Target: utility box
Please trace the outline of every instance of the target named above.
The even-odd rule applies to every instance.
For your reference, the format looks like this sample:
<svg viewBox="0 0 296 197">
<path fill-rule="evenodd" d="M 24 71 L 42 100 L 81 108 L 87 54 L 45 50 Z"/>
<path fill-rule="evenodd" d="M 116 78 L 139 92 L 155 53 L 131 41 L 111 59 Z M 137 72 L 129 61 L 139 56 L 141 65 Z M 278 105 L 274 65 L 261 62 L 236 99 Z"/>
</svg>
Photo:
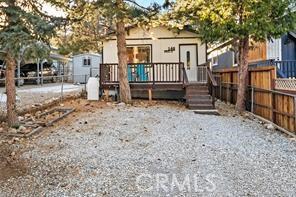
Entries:
<svg viewBox="0 0 296 197">
<path fill-rule="evenodd" d="M 87 98 L 88 100 L 93 101 L 98 101 L 99 99 L 99 86 L 100 88 L 99 78 L 95 77 L 90 77 L 88 80 L 87 85 L 86 83 Z"/>
</svg>

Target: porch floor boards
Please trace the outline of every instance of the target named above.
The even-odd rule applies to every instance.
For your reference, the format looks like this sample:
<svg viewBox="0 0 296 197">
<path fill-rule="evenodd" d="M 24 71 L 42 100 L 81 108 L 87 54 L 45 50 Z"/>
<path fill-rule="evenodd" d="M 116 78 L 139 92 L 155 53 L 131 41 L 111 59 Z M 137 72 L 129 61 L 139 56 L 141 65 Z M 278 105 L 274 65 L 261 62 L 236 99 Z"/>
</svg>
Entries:
<svg viewBox="0 0 296 197">
<path fill-rule="evenodd" d="M 143 90 L 150 90 L 148 89 L 163 91 L 180 91 L 185 90 L 184 87 L 183 83 L 155 83 L 157 84 L 149 83 L 130 83 L 130 86 L 131 90 L 136 90 L 140 91 Z M 105 84 L 101 86 L 103 87 L 101 88 L 106 89 L 115 89 L 113 88 L 120 86 L 117 84 Z"/>
</svg>

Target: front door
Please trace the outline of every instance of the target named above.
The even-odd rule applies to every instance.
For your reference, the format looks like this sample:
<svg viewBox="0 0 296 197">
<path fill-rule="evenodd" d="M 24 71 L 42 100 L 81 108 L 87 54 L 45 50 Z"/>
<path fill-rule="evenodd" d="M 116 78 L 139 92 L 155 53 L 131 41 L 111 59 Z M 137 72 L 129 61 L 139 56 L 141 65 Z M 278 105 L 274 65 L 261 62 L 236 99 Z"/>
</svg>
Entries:
<svg viewBox="0 0 296 197">
<path fill-rule="evenodd" d="M 187 44 L 185 45 L 180 45 L 180 62 L 184 63 L 184 65 L 189 82 L 190 81 L 196 81 L 197 79 L 197 45 L 195 44 Z"/>
</svg>

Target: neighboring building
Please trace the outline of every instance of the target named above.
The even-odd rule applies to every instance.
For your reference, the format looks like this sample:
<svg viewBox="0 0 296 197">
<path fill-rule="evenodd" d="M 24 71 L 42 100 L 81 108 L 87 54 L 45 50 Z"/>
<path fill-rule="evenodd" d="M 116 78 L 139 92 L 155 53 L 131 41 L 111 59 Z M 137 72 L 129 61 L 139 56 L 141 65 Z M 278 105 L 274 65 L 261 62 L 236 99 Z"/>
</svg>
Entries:
<svg viewBox="0 0 296 197">
<path fill-rule="evenodd" d="M 102 57 L 100 54 L 90 53 L 84 53 L 86 54 L 81 54 L 73 56 L 72 62 L 73 66 L 72 70 L 73 74 L 73 82 L 76 83 L 86 83 L 88 78 L 90 77 L 94 77 L 98 75 L 99 75 L 99 71 L 100 65 L 102 62 Z"/>
<path fill-rule="evenodd" d="M 278 66 L 278 76 L 284 78 L 296 77 L 296 32 L 289 32 L 278 39 L 274 39 L 259 43 L 255 43 L 249 53 L 249 59 L 250 65 L 268 65 L 272 64 Z M 235 53 L 232 46 L 232 42 L 231 41 L 220 45 L 213 48 L 208 51 L 209 55 L 209 60 L 211 61 L 213 68 L 227 68 L 237 66 L 238 58 L 238 53 Z"/>
<path fill-rule="evenodd" d="M 179 31 L 170 30 L 166 27 L 161 26 L 159 27 L 151 28 L 148 30 L 138 27 L 130 28 L 127 32 L 126 37 L 128 56 L 128 63 L 169 63 L 176 62 L 174 63 L 182 62 L 184 63 L 189 80 L 196 80 L 196 66 L 207 62 L 206 45 L 202 43 L 198 35 L 194 32 L 190 30 L 183 30 Z M 103 43 L 103 63 L 118 63 L 117 54 L 117 46 L 115 34 L 110 34 Z"/>
<path fill-rule="evenodd" d="M 255 43 L 253 47 L 249 53 L 249 59 L 250 63 L 267 60 L 286 61 L 296 61 L 296 32 L 290 32 L 277 39 L 273 39 L 265 42 L 259 43 Z M 228 44 L 223 44 L 213 49 L 210 49 L 209 59 L 211 60 L 213 66 L 226 67 L 231 67 L 236 65 L 238 58 L 238 54 L 235 54 L 234 50 L 232 50 L 231 42 L 228 42 Z"/>
</svg>

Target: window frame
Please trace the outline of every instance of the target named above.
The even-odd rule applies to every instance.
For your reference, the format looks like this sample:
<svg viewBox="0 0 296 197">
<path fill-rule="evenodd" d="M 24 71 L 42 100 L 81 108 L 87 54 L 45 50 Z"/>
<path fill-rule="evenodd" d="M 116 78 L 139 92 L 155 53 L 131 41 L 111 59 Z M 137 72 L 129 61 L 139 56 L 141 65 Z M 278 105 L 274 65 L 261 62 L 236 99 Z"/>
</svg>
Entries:
<svg viewBox="0 0 296 197">
<path fill-rule="evenodd" d="M 83 57 L 82 64 L 83 67 L 91 67 L 92 59 L 91 57 L 87 56 L 88 57 Z"/>
<path fill-rule="evenodd" d="M 149 53 L 150 51 L 149 56 L 149 60 L 151 61 L 145 63 L 153 63 L 153 51 L 152 44 L 131 44 L 126 46 L 127 48 L 142 47 L 148 47 L 149 49 Z M 127 62 L 130 63 L 135 63 L 133 62 Z M 140 61 L 139 63 L 141 63 Z"/>
</svg>

